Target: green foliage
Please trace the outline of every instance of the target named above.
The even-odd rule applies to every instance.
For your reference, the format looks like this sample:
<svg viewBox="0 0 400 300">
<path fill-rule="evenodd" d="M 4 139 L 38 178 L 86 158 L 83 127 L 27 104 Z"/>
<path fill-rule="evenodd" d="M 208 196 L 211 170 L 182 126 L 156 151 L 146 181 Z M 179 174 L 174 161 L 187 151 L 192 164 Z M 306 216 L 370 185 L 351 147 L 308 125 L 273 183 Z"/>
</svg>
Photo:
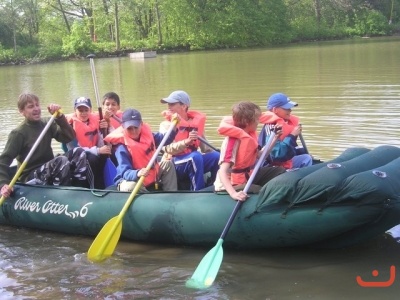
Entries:
<svg viewBox="0 0 400 300">
<path fill-rule="evenodd" d="M 0 49 L 0 60 L 3 64 L 12 63 L 14 60 L 15 62 L 15 54 L 13 50 L 11 49 L 4 49 L 2 46 Z"/>
<path fill-rule="evenodd" d="M 300 41 L 344 38 L 348 36 L 385 35 L 395 32 L 400 32 L 399 22 L 400 0 L 383 1 L 379 0 L 111 0 L 70 1 L 66 0 L 0 0 L 0 61 L 4 63 L 24 62 L 33 59 L 38 61 L 80 56 L 85 56 L 89 53 L 96 53 L 100 55 L 109 55 L 138 50 L 191 50 L 261 46 Z M 389 18 L 395 23 L 389 25 Z M 96 42 L 91 40 L 95 34 Z M 118 38 L 120 47 L 116 48 Z"/>
<path fill-rule="evenodd" d="M 314 40 L 334 39 L 343 38 L 348 36 L 344 26 L 335 24 L 336 25 L 331 26 L 326 23 L 326 21 L 322 21 L 319 25 L 314 17 L 309 17 L 302 19 L 298 18 L 292 21 L 292 28 L 293 40 L 301 41 Z"/>
<path fill-rule="evenodd" d="M 375 10 L 361 9 L 354 14 L 354 25 L 348 29 L 349 34 L 353 35 L 366 36 L 372 36 L 385 35 L 390 32 L 390 27 L 386 18 L 383 14 Z"/>
<path fill-rule="evenodd" d="M 89 34 L 87 29 L 84 23 L 76 21 L 73 24 L 71 28 L 71 33 L 63 38 L 62 50 L 65 56 L 69 57 L 74 56 L 84 56 L 89 53 L 96 52 L 97 49 L 95 45 L 92 41 Z"/>
<path fill-rule="evenodd" d="M 1 63 L 14 64 L 19 64 L 29 62 L 33 62 L 38 55 L 38 49 L 37 47 L 33 45 L 33 46 L 26 47 L 18 49 L 18 51 L 14 51 L 13 49 L 6 49 L 0 48 L 0 59 Z"/>
<path fill-rule="evenodd" d="M 46 46 L 42 45 L 41 46 L 39 50 L 39 56 L 41 59 L 46 61 L 51 60 L 56 60 L 62 57 L 64 53 L 61 44 L 58 44 L 54 45 L 50 45 Z"/>
</svg>

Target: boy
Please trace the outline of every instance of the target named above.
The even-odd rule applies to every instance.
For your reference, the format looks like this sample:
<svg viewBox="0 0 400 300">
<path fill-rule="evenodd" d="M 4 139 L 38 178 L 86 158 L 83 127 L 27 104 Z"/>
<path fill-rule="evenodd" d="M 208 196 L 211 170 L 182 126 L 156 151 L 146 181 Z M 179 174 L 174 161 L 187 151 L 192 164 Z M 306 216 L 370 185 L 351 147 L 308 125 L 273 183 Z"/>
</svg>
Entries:
<svg viewBox="0 0 400 300">
<path fill-rule="evenodd" d="M 210 173 L 210 183 L 214 182 L 218 168 L 219 153 L 208 147 L 197 138 L 204 137 L 206 115 L 196 110 L 189 110 L 191 102 L 189 95 L 184 91 L 179 90 L 173 92 L 167 97 L 160 100 L 163 104 L 168 104 L 168 110 L 163 113 L 166 120 L 160 124 L 160 132 L 166 132 L 170 125 L 170 119 L 173 114 L 178 114 L 180 118 L 180 122 L 178 128 L 178 132 L 173 143 L 167 146 L 163 149 L 166 154 L 166 159 L 171 159 L 175 166 L 178 178 L 178 182 L 181 183 L 179 189 L 189 189 L 195 191 L 205 188 L 207 184 L 204 179 L 204 174 Z M 189 180 L 189 187 L 183 185 Z"/>
<path fill-rule="evenodd" d="M 239 189 L 243 189 L 254 167 L 259 151 L 256 132 L 261 111 L 258 105 L 247 101 L 243 101 L 233 106 L 232 111 L 232 117 L 225 117 L 219 125 L 218 132 L 222 135 L 226 136 L 222 144 L 221 148 L 219 164 L 220 166 L 214 186 L 216 191 L 227 191 L 233 200 L 245 201 L 248 195 Z M 257 173 L 252 184 L 252 190 L 256 192 L 266 183 L 273 178 L 285 172 L 285 169 L 281 167 L 261 167 Z M 277 135 L 282 134 L 279 131 Z"/>
<path fill-rule="evenodd" d="M 134 109 L 127 109 L 122 116 L 122 125 L 105 137 L 105 141 L 112 144 L 115 148 L 115 156 L 118 163 L 117 170 L 117 174 L 114 180 L 118 190 L 131 192 L 141 176 L 145 177 L 143 185 L 139 191 L 146 192 L 150 190 L 157 190 L 159 181 L 162 185 L 162 190 L 167 191 L 177 191 L 177 181 L 175 169 L 171 161 L 167 160 L 159 163 L 156 161 L 153 167 L 149 170 L 146 168 L 154 154 L 156 149 L 163 139 L 165 134 L 157 133 L 153 133 L 149 125 L 143 122 L 140 112 Z M 173 130 L 165 144 L 169 143 L 175 138 L 176 130 Z"/>
<path fill-rule="evenodd" d="M 268 111 L 263 113 L 260 118 L 260 122 L 264 124 L 259 136 L 259 142 L 260 146 L 264 146 L 270 135 L 273 128 L 277 125 L 282 126 L 283 133 L 282 134 L 272 150 L 268 160 L 272 165 L 285 167 L 287 169 L 296 168 L 300 168 L 312 165 L 312 157 L 308 154 L 301 154 L 297 155 L 297 145 L 296 141 L 302 130 L 302 126 L 299 123 L 299 118 L 291 114 L 291 109 L 297 105 L 297 103 L 290 100 L 287 95 L 280 93 L 275 93 L 269 97 L 267 105 Z"/>
<path fill-rule="evenodd" d="M 105 188 L 104 184 L 103 171 L 107 156 L 111 154 L 111 147 L 104 144 L 103 137 L 99 130 L 102 128 L 108 128 L 107 120 L 100 120 L 97 114 L 92 113 L 92 107 L 90 99 L 83 97 L 79 97 L 74 102 L 74 113 L 66 116 L 69 124 L 70 123 L 76 134 L 76 140 L 66 145 L 68 150 L 71 150 L 80 147 L 84 149 L 92 172 L 93 172 L 92 176 L 94 180 L 94 188 L 99 189 Z M 93 184 L 91 183 L 91 189 Z"/>
<path fill-rule="evenodd" d="M 104 119 L 109 123 L 108 132 L 111 132 L 120 126 L 122 115 L 123 112 L 120 109 L 120 99 L 118 95 L 114 92 L 108 92 L 103 96 L 103 100 L 102 104 Z"/>
</svg>

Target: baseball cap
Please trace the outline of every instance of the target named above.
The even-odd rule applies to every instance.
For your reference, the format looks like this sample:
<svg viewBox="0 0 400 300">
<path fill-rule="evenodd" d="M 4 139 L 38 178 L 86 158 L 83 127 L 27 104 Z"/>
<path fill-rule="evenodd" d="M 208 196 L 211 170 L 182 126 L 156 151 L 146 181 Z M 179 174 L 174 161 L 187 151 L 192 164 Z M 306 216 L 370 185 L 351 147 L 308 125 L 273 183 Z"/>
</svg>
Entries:
<svg viewBox="0 0 400 300">
<path fill-rule="evenodd" d="M 84 97 L 81 97 L 77 98 L 74 102 L 74 109 L 78 108 L 76 107 L 84 106 L 88 108 L 91 108 L 92 107 L 91 102 L 92 101 L 88 98 Z"/>
<path fill-rule="evenodd" d="M 269 110 L 275 107 L 280 107 L 284 109 L 290 109 L 298 105 L 296 102 L 291 101 L 289 97 L 286 95 L 282 93 L 275 93 L 269 97 L 267 105 L 267 109 Z"/>
<path fill-rule="evenodd" d="M 177 91 L 172 92 L 168 97 L 160 99 L 161 103 L 177 103 L 179 102 L 188 106 L 190 106 L 190 101 L 191 101 L 189 96 L 186 92 L 181 90 L 177 90 Z"/>
<path fill-rule="evenodd" d="M 138 110 L 134 109 L 128 109 L 124 111 L 122 117 L 122 127 L 126 129 L 132 126 L 137 127 L 139 127 L 140 126 L 142 122 L 142 118 L 140 113 Z"/>
</svg>

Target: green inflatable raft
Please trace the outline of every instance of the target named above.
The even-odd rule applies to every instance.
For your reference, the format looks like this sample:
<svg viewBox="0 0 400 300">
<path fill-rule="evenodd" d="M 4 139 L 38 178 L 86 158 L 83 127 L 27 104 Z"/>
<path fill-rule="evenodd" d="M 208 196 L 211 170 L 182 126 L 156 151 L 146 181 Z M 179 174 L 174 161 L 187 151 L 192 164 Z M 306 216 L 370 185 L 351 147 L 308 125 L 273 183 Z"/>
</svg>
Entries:
<svg viewBox="0 0 400 300">
<path fill-rule="evenodd" d="M 349 148 L 338 157 L 330 161 L 285 173 L 275 178 L 262 188 L 259 194 L 253 194 L 241 207 L 224 241 L 224 248 L 240 248 L 255 249 L 304 246 L 333 248 L 349 246 L 363 242 L 382 234 L 400 222 L 400 148 L 389 146 L 381 146 L 371 150 L 364 148 Z M 202 247 L 212 247 L 218 239 L 228 220 L 235 206 L 235 202 L 227 195 L 216 194 L 210 191 L 191 192 L 186 190 L 177 192 L 155 192 L 137 195 L 123 219 L 121 238 L 137 242 Z M 35 186 L 16 183 L 13 195 L 4 202 L 0 209 L 0 224 L 18 226 L 58 232 L 67 234 L 96 236 L 105 223 L 120 212 L 130 193 L 105 190 L 96 190 L 68 187 Z"/>
</svg>

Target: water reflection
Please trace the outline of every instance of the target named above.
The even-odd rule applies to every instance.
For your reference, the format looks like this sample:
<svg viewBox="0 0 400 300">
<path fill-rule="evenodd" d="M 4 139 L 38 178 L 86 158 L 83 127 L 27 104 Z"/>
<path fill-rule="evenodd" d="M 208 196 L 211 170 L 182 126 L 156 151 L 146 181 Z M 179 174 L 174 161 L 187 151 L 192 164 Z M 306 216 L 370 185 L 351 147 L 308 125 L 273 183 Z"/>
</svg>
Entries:
<svg viewBox="0 0 400 300">
<path fill-rule="evenodd" d="M 205 290 L 193 290 L 185 287 L 185 282 L 192 274 L 198 262 L 208 249 L 179 248 L 157 245 L 144 245 L 121 241 L 112 257 L 101 264 L 94 264 L 87 260 L 85 251 L 91 242 L 92 238 L 78 237 L 71 238 L 67 236 L 6 227 L 1 227 L 0 250 L 0 299 L 11 299 L 198 299 L 291 299 L 295 298 L 336 299 L 353 299 L 354 297 L 366 299 L 394 299 L 398 287 L 374 290 L 362 288 L 356 284 L 356 276 L 360 275 L 365 279 L 373 268 L 379 269 L 384 277 L 389 271 L 389 266 L 395 264 L 399 246 L 393 239 L 383 237 L 364 245 L 348 249 L 289 249 L 253 251 L 240 251 L 226 250 L 219 274 L 213 286 Z"/>
</svg>

